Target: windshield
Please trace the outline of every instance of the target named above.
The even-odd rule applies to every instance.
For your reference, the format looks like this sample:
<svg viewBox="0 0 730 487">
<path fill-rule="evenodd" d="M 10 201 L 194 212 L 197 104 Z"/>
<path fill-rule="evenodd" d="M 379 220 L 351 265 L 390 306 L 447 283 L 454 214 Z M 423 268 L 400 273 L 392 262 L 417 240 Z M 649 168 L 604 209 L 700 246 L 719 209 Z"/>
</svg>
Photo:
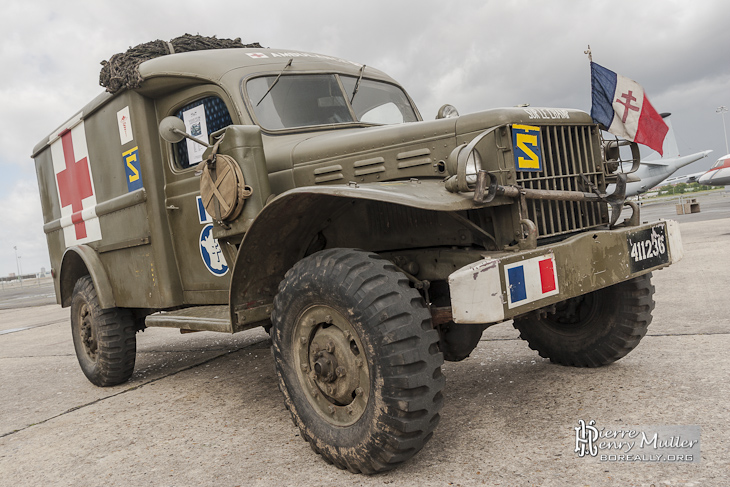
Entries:
<svg viewBox="0 0 730 487">
<path fill-rule="evenodd" d="M 357 77 L 341 76 L 342 83 L 352 102 L 352 106 L 358 120 L 363 122 L 379 124 L 393 124 L 417 121 L 414 110 L 404 92 L 397 87 L 386 83 L 365 79 L 361 80 L 356 94 L 352 97 L 357 83 Z"/>
<path fill-rule="evenodd" d="M 718 159 L 712 166 L 711 169 L 714 169 L 719 167 L 723 165 L 727 159 L 728 158 L 720 158 L 722 159 Z"/>
<path fill-rule="evenodd" d="M 264 128 L 273 130 L 320 125 L 340 124 L 358 122 L 377 124 L 392 124 L 418 121 L 415 112 L 404 92 L 395 85 L 362 78 L 353 99 L 357 77 L 343 76 L 332 74 L 313 74 L 311 75 L 283 75 L 275 82 L 276 76 L 267 76 L 251 79 L 246 84 L 246 90 L 258 123 Z"/>
</svg>

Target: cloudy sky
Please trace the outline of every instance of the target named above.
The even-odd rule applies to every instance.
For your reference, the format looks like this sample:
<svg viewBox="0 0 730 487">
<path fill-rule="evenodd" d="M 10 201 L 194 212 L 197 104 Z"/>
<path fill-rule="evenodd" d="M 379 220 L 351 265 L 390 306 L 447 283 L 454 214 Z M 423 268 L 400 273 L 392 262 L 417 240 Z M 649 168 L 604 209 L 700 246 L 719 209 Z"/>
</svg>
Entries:
<svg viewBox="0 0 730 487">
<path fill-rule="evenodd" d="M 103 90 L 98 84 L 99 62 L 138 44 L 157 39 L 167 40 L 188 33 L 256 41 L 265 46 L 330 54 L 381 69 L 403 83 L 425 118 L 432 118 L 443 103 L 452 103 L 463 113 L 520 104 L 590 110 L 590 69 L 584 50 L 590 43 L 595 62 L 641 83 L 658 112 L 670 112 L 682 155 L 712 148 L 712 155 L 676 174 L 699 172 L 726 153 L 721 116 L 715 112 L 717 107 L 730 104 L 730 2 L 719 0 L 570 1 L 495 1 L 371 0 L 367 2 L 331 1 L 238 1 L 72 0 L 6 0 L 0 20 L 0 228 L 0 277 L 16 271 L 15 245 L 24 273 L 50 267 L 31 153 L 33 146 Z"/>
</svg>

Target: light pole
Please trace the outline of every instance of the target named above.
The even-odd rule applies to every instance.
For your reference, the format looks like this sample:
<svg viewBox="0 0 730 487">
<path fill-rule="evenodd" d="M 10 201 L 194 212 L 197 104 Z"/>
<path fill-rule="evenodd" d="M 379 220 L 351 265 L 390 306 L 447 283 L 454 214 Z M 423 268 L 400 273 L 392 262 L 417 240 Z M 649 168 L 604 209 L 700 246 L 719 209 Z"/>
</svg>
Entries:
<svg viewBox="0 0 730 487">
<path fill-rule="evenodd" d="M 726 147 L 726 154 L 730 154 L 730 148 L 729 150 L 728 145 L 727 131 L 726 129 L 724 116 L 728 109 L 726 106 L 721 106 L 716 109 L 716 113 L 720 113 L 722 115 L 723 125 L 723 132 L 725 137 Z"/>
<path fill-rule="evenodd" d="M 22 281 L 20 268 L 19 257 L 17 253 L 17 246 L 14 246 L 16 261 L 16 265 L 18 273 L 18 279 L 22 286 Z"/>
</svg>

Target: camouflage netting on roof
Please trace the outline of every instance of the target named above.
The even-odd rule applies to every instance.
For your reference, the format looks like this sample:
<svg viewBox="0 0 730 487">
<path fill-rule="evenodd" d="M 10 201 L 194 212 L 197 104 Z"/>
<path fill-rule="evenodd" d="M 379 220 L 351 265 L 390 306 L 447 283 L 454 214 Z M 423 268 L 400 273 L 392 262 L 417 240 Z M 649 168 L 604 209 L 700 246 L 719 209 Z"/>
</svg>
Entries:
<svg viewBox="0 0 730 487">
<path fill-rule="evenodd" d="M 263 48 L 259 43 L 243 44 L 240 38 L 232 39 L 221 39 L 196 35 L 185 34 L 168 42 L 160 40 L 149 42 L 132 47 L 124 53 L 115 54 L 107 61 L 100 62 L 102 66 L 99 82 L 109 93 L 115 93 L 123 89 L 134 89 L 139 87 L 143 81 L 138 68 L 141 63 L 154 58 L 175 53 L 214 49 L 237 48 Z"/>
</svg>

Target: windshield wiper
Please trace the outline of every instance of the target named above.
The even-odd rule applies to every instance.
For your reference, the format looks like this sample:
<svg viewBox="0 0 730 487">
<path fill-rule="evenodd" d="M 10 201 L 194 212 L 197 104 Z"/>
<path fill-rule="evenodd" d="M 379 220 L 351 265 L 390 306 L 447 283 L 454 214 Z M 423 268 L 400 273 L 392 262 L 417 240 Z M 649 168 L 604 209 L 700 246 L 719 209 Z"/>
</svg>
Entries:
<svg viewBox="0 0 730 487">
<path fill-rule="evenodd" d="M 274 81 L 268 89 L 261 98 L 256 105 L 258 107 L 263 100 L 271 91 L 277 83 L 282 75 L 286 69 L 292 65 L 293 59 L 294 58 L 290 58 L 288 62 L 278 75 Z"/>
<path fill-rule="evenodd" d="M 361 82 L 366 65 L 363 64 L 360 70 L 359 76 L 356 83 L 350 100 L 350 104 L 352 104 L 353 100 L 359 89 L 360 82 Z"/>
</svg>

